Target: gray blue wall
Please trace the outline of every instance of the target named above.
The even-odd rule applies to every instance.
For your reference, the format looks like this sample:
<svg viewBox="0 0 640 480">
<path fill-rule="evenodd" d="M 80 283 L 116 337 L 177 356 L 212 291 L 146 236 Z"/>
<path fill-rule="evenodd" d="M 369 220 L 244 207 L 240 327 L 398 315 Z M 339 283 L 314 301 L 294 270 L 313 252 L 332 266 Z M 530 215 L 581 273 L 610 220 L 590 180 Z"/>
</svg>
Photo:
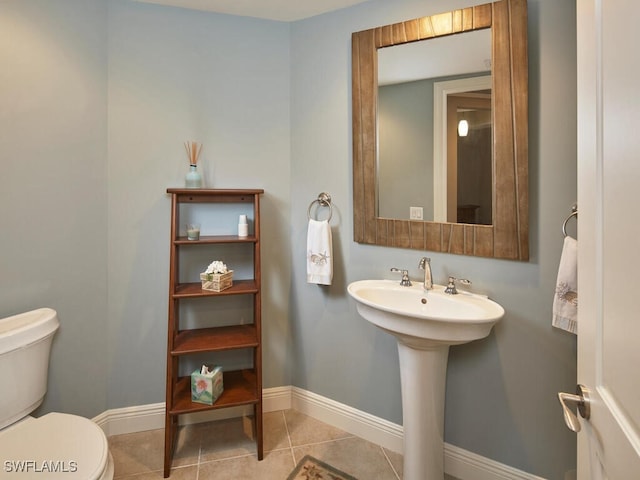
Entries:
<svg viewBox="0 0 640 480">
<path fill-rule="evenodd" d="M 451 349 L 447 385 L 445 436 L 446 442 L 546 478 L 563 479 L 565 471 L 575 467 L 575 437 L 564 426 L 555 392 L 575 388 L 575 337 L 551 328 L 551 306 L 562 240 L 561 225 L 576 198 L 575 1 L 529 0 L 530 91 L 530 193 L 531 260 L 526 263 L 430 253 L 436 281 L 443 283 L 448 274 L 473 280 L 475 291 L 487 293 L 505 307 L 507 314 L 488 339 Z M 481 2 L 436 0 L 396 1 L 373 0 L 354 7 L 292 24 L 291 50 L 292 86 L 292 171 L 293 280 L 291 318 L 295 364 L 293 384 L 397 423 L 402 422 L 397 353 L 393 338 L 370 325 L 356 314 L 354 303 L 343 294 L 349 282 L 366 278 L 392 278 L 389 267 L 408 268 L 413 277 L 419 278 L 418 261 L 424 252 L 354 244 L 352 237 L 351 113 L 350 102 L 350 36 L 352 32 Z M 307 204 L 319 190 L 332 193 L 334 204 L 334 259 L 337 270 L 333 286 L 325 288 L 304 284 L 305 218 Z"/>
<path fill-rule="evenodd" d="M 0 221 L 0 317 L 48 304 L 59 311 L 62 326 L 53 346 L 49 392 L 42 411 L 57 410 L 92 416 L 108 409 L 163 401 L 168 268 L 169 202 L 164 189 L 181 185 L 186 165 L 181 142 L 192 139 L 204 142 L 203 163 L 208 187 L 264 187 L 263 214 L 264 354 L 265 388 L 292 384 L 394 422 L 401 423 L 400 384 L 395 340 L 361 320 L 346 293 L 346 284 L 357 279 L 387 277 L 390 266 L 405 267 L 418 277 L 417 260 L 424 252 L 359 245 L 352 241 L 350 32 L 477 3 L 469 0 L 372 0 L 361 5 L 290 24 L 196 12 L 120 0 L 27 0 L 0 3 Z M 555 392 L 575 388 L 575 338 L 550 327 L 551 303 L 562 238 L 559 228 L 576 196 L 575 1 L 529 0 L 531 261 L 523 263 L 430 253 L 436 279 L 441 283 L 449 273 L 474 280 L 474 290 L 487 293 L 505 307 L 507 315 L 488 339 L 451 349 L 446 402 L 446 442 L 549 479 L 560 479 L 575 463 L 575 437 L 564 428 Z M 306 207 L 323 190 L 333 195 L 334 283 L 328 288 L 305 284 Z"/>
<path fill-rule="evenodd" d="M 0 317 L 46 306 L 57 309 L 61 325 L 52 350 L 49 387 L 44 407 L 92 416 L 106 409 L 107 375 L 107 251 L 107 43 L 106 4 L 101 1 L 70 1 L 54 2 L 42 1 L 0 2 L 0 240 Z"/>
<path fill-rule="evenodd" d="M 434 156 L 433 151 L 434 107 L 433 78 L 388 85 L 378 87 L 378 123 L 377 200 L 378 216 L 390 218 L 405 219 L 410 218 L 410 206 L 423 207 L 423 219 L 433 221 L 434 217 Z"/>
<path fill-rule="evenodd" d="M 168 186 L 183 186 L 188 165 L 182 141 L 197 140 L 204 144 L 200 164 L 205 173 L 205 185 L 214 188 L 263 188 L 262 211 L 263 300 L 265 373 L 264 384 L 268 387 L 290 384 L 289 363 L 288 306 L 291 263 L 288 233 L 290 204 L 289 97 L 289 26 L 284 23 L 213 14 L 119 0 L 109 5 L 109 187 L 108 218 L 109 259 L 108 320 L 109 327 L 108 404 L 111 408 L 157 402 L 164 400 L 164 368 L 165 364 L 170 200 L 164 192 Z M 151 378 L 140 380 L 142 371 Z"/>
</svg>

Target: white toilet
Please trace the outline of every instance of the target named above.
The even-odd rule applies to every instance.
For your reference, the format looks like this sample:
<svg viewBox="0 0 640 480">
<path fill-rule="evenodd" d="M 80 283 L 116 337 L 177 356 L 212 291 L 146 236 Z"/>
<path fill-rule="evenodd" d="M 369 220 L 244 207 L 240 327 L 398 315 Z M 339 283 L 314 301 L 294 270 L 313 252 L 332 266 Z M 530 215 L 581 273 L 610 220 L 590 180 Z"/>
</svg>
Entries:
<svg viewBox="0 0 640 480">
<path fill-rule="evenodd" d="M 46 393 L 49 357 L 53 336 L 60 326 L 56 311 L 48 307 L 0 319 L 0 438 L 0 477 L 20 479 L 31 478 L 37 479 L 112 480 L 114 475 L 113 460 L 109 452 L 107 439 L 101 428 L 91 420 L 74 415 L 59 413 L 48 413 L 36 419 L 28 415 L 41 404 Z"/>
</svg>

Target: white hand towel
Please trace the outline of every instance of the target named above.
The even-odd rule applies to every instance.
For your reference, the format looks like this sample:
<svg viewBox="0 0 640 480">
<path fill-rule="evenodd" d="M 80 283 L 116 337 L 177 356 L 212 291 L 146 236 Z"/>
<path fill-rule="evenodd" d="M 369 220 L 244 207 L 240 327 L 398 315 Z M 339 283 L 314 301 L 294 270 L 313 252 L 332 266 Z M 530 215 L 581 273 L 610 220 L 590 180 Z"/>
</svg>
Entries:
<svg viewBox="0 0 640 480">
<path fill-rule="evenodd" d="M 333 273 L 331 228 L 327 220 L 321 221 L 310 219 L 308 227 L 307 244 L 307 282 L 312 283 L 326 285 L 331 285 Z"/>
<path fill-rule="evenodd" d="M 552 326 L 562 329 L 572 333 L 577 334 L 577 316 L 578 300 L 577 269 L 577 241 L 570 236 L 566 236 L 564 242 L 562 253 L 560 261 L 553 304 Z"/>
</svg>

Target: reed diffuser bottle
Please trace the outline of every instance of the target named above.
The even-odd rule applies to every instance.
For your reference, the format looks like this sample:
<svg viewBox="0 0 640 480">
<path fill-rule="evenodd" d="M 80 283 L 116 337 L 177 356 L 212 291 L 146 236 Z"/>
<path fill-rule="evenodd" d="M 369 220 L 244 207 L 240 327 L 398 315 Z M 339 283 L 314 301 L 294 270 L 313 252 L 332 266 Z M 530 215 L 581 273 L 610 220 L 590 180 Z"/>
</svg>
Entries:
<svg viewBox="0 0 640 480">
<path fill-rule="evenodd" d="M 197 170 L 197 164 L 202 148 L 201 144 L 191 141 L 193 142 L 185 142 L 185 147 L 190 165 L 189 170 L 185 177 L 185 188 L 203 188 L 202 174 Z"/>
</svg>

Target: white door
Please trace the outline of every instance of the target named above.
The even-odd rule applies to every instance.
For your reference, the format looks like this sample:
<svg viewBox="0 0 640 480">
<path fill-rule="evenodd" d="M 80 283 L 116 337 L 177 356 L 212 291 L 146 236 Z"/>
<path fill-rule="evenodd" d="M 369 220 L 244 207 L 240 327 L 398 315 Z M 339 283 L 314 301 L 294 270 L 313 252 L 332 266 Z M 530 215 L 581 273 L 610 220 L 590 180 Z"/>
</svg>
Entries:
<svg viewBox="0 0 640 480">
<path fill-rule="evenodd" d="M 578 480 L 631 480 L 640 478 L 640 329 L 640 143 L 640 44 L 637 27 L 640 16 L 640 2 L 636 0 L 577 0 L 578 96 L 578 287 L 579 291 L 578 350 L 578 381 L 590 390 L 591 417 L 589 421 L 580 419 L 583 427 L 578 436 Z"/>
</svg>

